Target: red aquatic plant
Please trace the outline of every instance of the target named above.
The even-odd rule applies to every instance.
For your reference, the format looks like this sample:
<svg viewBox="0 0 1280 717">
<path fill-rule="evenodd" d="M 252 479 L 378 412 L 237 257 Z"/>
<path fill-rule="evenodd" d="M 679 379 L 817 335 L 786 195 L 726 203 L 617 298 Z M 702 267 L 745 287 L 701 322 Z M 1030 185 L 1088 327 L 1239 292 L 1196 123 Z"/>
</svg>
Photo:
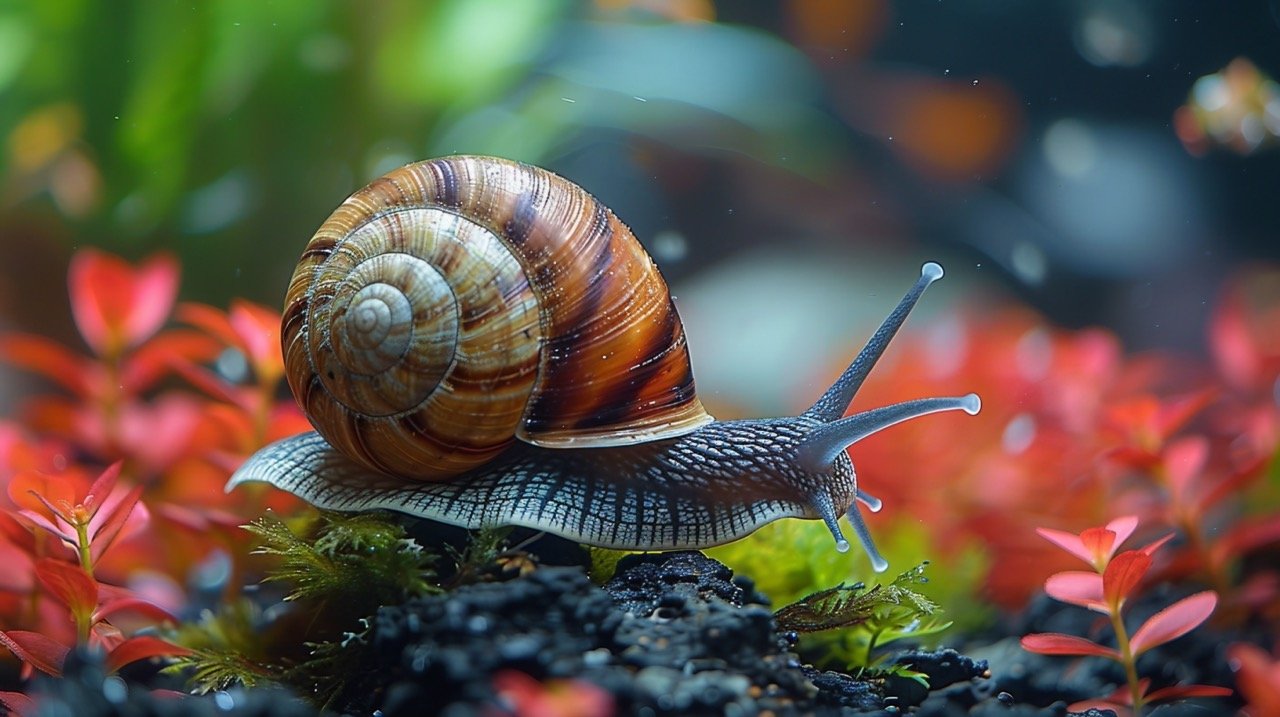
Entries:
<svg viewBox="0 0 1280 717">
<path fill-rule="evenodd" d="M 127 636 L 109 620 L 125 612 L 156 621 L 173 620 L 167 611 L 123 588 L 102 583 L 94 575 L 95 564 L 132 523 L 135 531 L 145 522 L 145 511 L 140 508 L 141 488 L 119 487 L 120 463 L 116 463 L 85 488 L 78 486 L 72 477 L 23 473 L 10 478 L 7 493 L 17 507 L 8 511 L 10 517 L 30 531 L 32 540 L 26 544 L 25 557 L 18 564 L 30 568 L 35 579 L 11 587 L 29 590 L 29 603 L 38 606 L 31 620 L 38 630 L 0 629 L 0 643 L 30 667 L 57 676 L 66 656 L 76 644 L 105 651 L 107 669 L 114 670 L 133 661 L 161 655 L 182 654 L 182 649 L 152 636 Z M 55 556 L 45 537 L 68 549 L 65 556 Z"/>
<path fill-rule="evenodd" d="M 138 508 L 142 490 L 140 486 L 129 489 L 117 486 L 121 464 L 116 463 L 103 472 L 87 489 L 79 490 L 69 477 L 25 472 L 16 475 L 9 479 L 8 492 L 10 499 L 19 509 L 11 513 L 18 521 L 34 530 L 44 531 L 72 550 L 81 567 L 89 572 L 124 529 L 131 516 L 135 517 L 135 524 L 145 522 L 145 509 Z"/>
<path fill-rule="evenodd" d="M 1190 697 L 1231 695 L 1230 689 L 1207 685 L 1175 685 L 1151 691 L 1149 681 L 1138 677 L 1137 658 L 1147 651 L 1183 636 L 1208 619 L 1218 602 L 1218 595 L 1210 589 L 1182 599 L 1156 613 L 1130 634 L 1124 619 L 1125 608 L 1150 568 L 1154 552 L 1173 536 L 1169 535 L 1139 549 L 1117 552 L 1118 548 L 1136 529 L 1139 520 L 1132 515 L 1076 534 L 1047 529 L 1038 530 L 1042 537 L 1088 564 L 1093 571 L 1064 571 L 1051 576 L 1044 584 L 1045 592 L 1057 600 L 1090 609 L 1107 617 L 1114 631 L 1116 646 L 1112 647 L 1081 637 L 1059 633 L 1038 633 L 1024 636 L 1020 644 L 1029 651 L 1049 655 L 1102 657 L 1119 663 L 1125 670 L 1127 685 L 1107 697 L 1075 703 L 1069 708 L 1079 712 L 1090 708 L 1111 709 L 1121 714 L 1140 714 L 1146 704 Z"/>
<path fill-rule="evenodd" d="M 30 669 L 57 674 L 67 652 L 77 645 L 103 651 L 109 669 L 152 656 L 182 654 L 180 649 L 152 636 L 130 635 L 132 629 L 170 620 L 170 611 L 184 603 L 180 587 L 190 570 L 218 547 L 229 552 L 234 563 L 244 560 L 246 538 L 237 527 L 269 503 L 278 509 L 290 500 L 277 492 L 242 491 L 230 496 L 221 490 L 230 471 L 242 457 L 272 438 L 303 429 L 299 413 L 291 402 L 276 402 L 282 371 L 278 341 L 279 314 L 239 301 L 226 314 L 210 307 L 184 306 L 177 314 L 194 328 L 165 330 L 176 297 L 178 266 L 164 254 L 134 266 L 101 251 L 85 250 L 73 257 L 68 280 L 75 321 L 90 352 L 80 354 L 39 336 L 19 334 L 0 335 L 0 359 L 48 379 L 63 393 L 31 396 L 21 412 L 21 423 L 0 422 L 0 556 L 0 641 Z M 220 366 L 241 356 L 253 372 L 248 386 L 205 368 L 221 354 Z M 181 377 L 209 396 L 186 389 L 172 377 Z M 105 472 L 93 467 L 97 461 L 115 461 Z M 3 701 L 12 707 L 22 701 L 10 693 Z"/>
<path fill-rule="evenodd" d="M 292 400 L 280 401 L 284 367 L 280 346 L 281 317 L 278 311 L 243 300 L 234 300 L 227 312 L 202 304 L 184 304 L 178 307 L 177 318 L 200 329 L 243 360 L 243 369 L 232 370 L 243 381 L 237 382 L 188 360 L 180 360 L 177 365 L 183 376 L 195 386 L 221 403 L 210 407 L 218 422 L 231 435 L 233 456 L 227 457 L 233 468 L 246 457 L 269 442 L 311 429 L 310 425 Z"/>
<path fill-rule="evenodd" d="M 584 680 L 556 679 L 541 682 L 522 672 L 507 669 L 495 675 L 493 679 L 494 694 L 501 708 L 490 713 L 495 717 L 499 715 L 510 715 L 514 717 L 611 717 L 615 711 L 613 697 L 604 689 Z"/>
<path fill-rule="evenodd" d="M 1115 337 L 1102 330 L 1065 331 L 1053 328 L 1029 312 L 996 307 L 984 312 L 949 316 L 896 342 L 857 398 L 869 405 L 885 404 L 965 386 L 983 397 L 983 413 L 968 422 L 941 415 L 929 425 L 907 423 L 861 441 L 850 449 L 862 486 L 894 509 L 868 519 L 875 522 L 902 520 L 925 528 L 929 556 L 945 564 L 971 547 L 990 557 L 980 583 L 994 602 L 1011 610 L 1022 606 L 1049 574 L 1067 568 L 1066 556 L 1034 538 L 1033 528 L 1051 521 L 1079 529 L 1102 522 L 1117 511 L 1137 514 L 1145 524 L 1167 526 L 1183 536 L 1158 568 L 1163 579 L 1202 581 L 1217 590 L 1224 602 L 1221 619 L 1236 620 L 1278 608 L 1280 577 L 1247 557 L 1280 540 L 1280 514 L 1248 510 L 1263 475 L 1276 450 L 1280 412 L 1273 394 L 1280 366 L 1280 272 L 1272 272 L 1265 292 L 1252 283 L 1229 290 L 1209 332 L 1219 368 L 1168 354 L 1127 355 Z"/>
<path fill-rule="evenodd" d="M 245 301 L 234 301 L 229 312 L 193 303 L 177 308 L 177 317 L 194 328 L 163 329 L 175 306 L 178 264 L 165 254 L 152 257 L 135 267 L 112 255 L 92 249 L 76 253 L 68 275 L 74 316 L 91 355 L 82 356 L 40 336 L 21 334 L 0 335 L 0 359 L 51 379 L 66 395 L 39 395 L 29 399 L 22 414 L 26 428 L 47 440 L 59 441 L 62 464 L 71 455 L 126 461 L 126 470 L 147 492 L 147 502 L 153 507 L 152 542 L 131 544 L 111 553 L 106 570 L 123 576 L 144 565 L 168 574 L 177 583 L 186 578 L 185 572 L 218 547 L 240 556 L 245 538 L 238 526 L 268 506 L 284 513 L 297 503 L 280 492 L 252 490 L 226 495 L 221 486 L 242 458 L 271 440 L 306 430 L 307 424 L 292 401 L 280 401 L 283 367 L 279 344 L 279 313 Z M 185 379 L 199 394 L 163 378 L 176 375 Z"/>
<path fill-rule="evenodd" d="M 25 424 L 36 431 L 65 439 L 79 449 L 108 461 L 126 457 L 158 470 L 172 459 L 199 418 L 199 406 L 185 400 L 143 401 L 143 394 L 169 373 L 175 355 L 198 361 L 209 358 L 217 345 L 206 336 L 194 331 L 158 332 L 171 311 L 176 296 L 178 276 L 176 260 L 160 254 L 136 269 L 114 255 L 86 248 L 72 258 L 68 282 L 74 320 L 92 355 L 81 355 L 37 334 L 0 335 L 0 360 L 42 376 L 71 394 L 37 396 L 28 402 L 23 413 Z"/>
<path fill-rule="evenodd" d="M 1236 676 L 1238 688 L 1246 704 L 1242 713 L 1248 717 L 1267 717 L 1280 714 L 1280 662 L 1257 646 L 1245 643 L 1237 643 L 1228 648 L 1228 656 Z"/>
</svg>

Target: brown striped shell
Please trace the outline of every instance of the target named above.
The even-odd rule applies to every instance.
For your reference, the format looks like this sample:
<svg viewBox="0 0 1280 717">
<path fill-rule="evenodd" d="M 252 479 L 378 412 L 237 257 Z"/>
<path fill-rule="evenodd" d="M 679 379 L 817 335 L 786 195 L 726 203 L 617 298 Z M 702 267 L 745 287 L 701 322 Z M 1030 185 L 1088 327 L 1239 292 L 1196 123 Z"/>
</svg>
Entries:
<svg viewBox="0 0 1280 717">
<path fill-rule="evenodd" d="M 411 164 L 382 177 L 350 197 L 322 225 L 304 251 L 287 293 L 282 338 L 289 385 L 316 429 L 331 445 L 370 469 L 405 477 L 438 481 L 486 463 L 518 439 L 546 447 L 587 447 L 625 444 L 684 435 L 712 421 L 696 397 L 682 325 L 659 271 L 627 227 L 581 187 L 537 167 L 489 157 L 456 156 Z"/>
</svg>

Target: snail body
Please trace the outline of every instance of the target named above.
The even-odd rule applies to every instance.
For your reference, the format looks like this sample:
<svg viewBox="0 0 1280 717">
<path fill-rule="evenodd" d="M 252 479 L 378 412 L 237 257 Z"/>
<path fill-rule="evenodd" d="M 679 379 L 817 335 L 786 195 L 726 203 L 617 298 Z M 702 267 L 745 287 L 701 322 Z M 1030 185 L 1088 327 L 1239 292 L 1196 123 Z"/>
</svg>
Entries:
<svg viewBox="0 0 1280 717">
<path fill-rule="evenodd" d="M 878 510 L 878 502 L 859 490 L 846 447 L 861 437 L 904 419 L 944 410 L 978 411 L 977 396 L 921 399 L 842 418 L 852 397 L 923 291 L 943 271 L 932 263 L 840 379 L 805 413 L 792 417 L 715 422 L 697 399 L 682 326 L 658 269 L 625 225 L 586 191 L 545 170 L 496 158 L 456 156 L 412 164 L 377 180 L 348 199 L 320 228 L 302 255 L 286 298 L 281 338 L 291 390 L 318 431 L 278 441 L 255 454 L 233 474 L 227 489 L 247 481 L 265 481 L 324 508 L 339 510 L 391 509 L 469 528 L 520 524 L 595 545 L 623 549 L 699 548 L 731 541 L 781 517 L 823 519 L 842 551 L 848 548 L 836 521 L 846 513 L 878 571 L 885 568 L 858 513 L 858 501 Z"/>
</svg>

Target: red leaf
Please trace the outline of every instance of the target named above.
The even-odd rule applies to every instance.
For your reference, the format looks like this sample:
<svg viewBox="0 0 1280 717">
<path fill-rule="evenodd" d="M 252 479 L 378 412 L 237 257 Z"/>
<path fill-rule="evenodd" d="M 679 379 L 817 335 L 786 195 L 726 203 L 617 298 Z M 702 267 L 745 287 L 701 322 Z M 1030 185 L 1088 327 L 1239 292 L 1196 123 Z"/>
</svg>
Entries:
<svg viewBox="0 0 1280 717">
<path fill-rule="evenodd" d="M 106 658 L 105 666 L 108 671 L 114 673 L 124 666 L 139 660 L 163 656 L 180 656 L 192 654 L 190 650 L 155 637 L 143 635 L 130 638 L 121 643 L 109 652 Z"/>
<path fill-rule="evenodd" d="M 1133 533 L 1136 529 L 1139 522 L 1138 516 L 1128 515 L 1116 518 L 1108 523 L 1105 528 L 1115 533 L 1116 537 L 1113 549 L 1117 548 L 1125 542 Z"/>
<path fill-rule="evenodd" d="M 1147 650 L 1175 639 L 1187 633 L 1205 621 L 1212 613 L 1216 606 L 1218 599 L 1216 592 L 1209 590 L 1185 598 L 1167 607 L 1154 615 L 1136 631 L 1131 640 L 1131 649 L 1136 657 Z"/>
<path fill-rule="evenodd" d="M 1108 605 L 1117 610 L 1142 579 L 1151 565 L 1151 557 L 1142 551 L 1125 551 L 1115 556 L 1109 563 L 1103 576 L 1103 596 Z"/>
<path fill-rule="evenodd" d="M 64 662 L 70 648 L 54 641 L 39 633 L 24 631 L 0 631 L 0 642 L 23 661 L 48 674 L 61 677 L 61 666 Z"/>
<path fill-rule="evenodd" d="M 91 514 L 96 512 L 109 496 L 117 483 L 122 467 L 122 461 L 117 461 L 102 472 L 95 480 L 80 502 L 90 509 Z"/>
<path fill-rule="evenodd" d="M 229 316 L 231 323 L 241 340 L 241 345 L 254 369 L 259 384 L 275 383 L 283 374 L 283 361 L 280 339 L 281 315 L 276 311 L 260 305 L 238 299 L 232 301 Z"/>
<path fill-rule="evenodd" d="M 52 519 L 60 510 L 54 507 L 64 503 L 70 505 L 75 502 L 75 489 L 70 480 L 61 476 L 46 475 L 32 471 L 22 471 L 12 476 L 9 480 L 7 489 L 10 500 L 20 508 L 32 511 Z"/>
<path fill-rule="evenodd" d="M 40 336 L 23 334 L 11 334 L 0 338 L 0 360 L 52 380 L 81 398 L 90 393 L 90 379 L 94 368 L 92 364 L 60 344 Z"/>
<path fill-rule="evenodd" d="M 1231 384 L 1238 388 L 1252 388 L 1259 377 L 1263 374 L 1261 352 L 1249 328 L 1245 304 L 1240 287 L 1234 287 L 1222 300 L 1214 314 L 1210 327 L 1210 345 L 1220 370 Z"/>
<path fill-rule="evenodd" d="M 38 713 L 38 705 L 31 697 L 19 692 L 14 692 L 0 691 L 0 705 L 13 714 L 19 717 L 32 717 Z"/>
<path fill-rule="evenodd" d="M 15 593 L 29 593 L 34 586 L 32 560 L 30 554 L 25 550 L 10 542 L 7 538 L 0 536 L 0 569 L 0 593 L 6 592 Z"/>
<path fill-rule="evenodd" d="M 1078 535 L 1063 531 L 1046 528 L 1036 528 L 1036 532 L 1042 537 L 1068 552 L 1078 557 L 1091 565 L 1093 564 L 1093 553 L 1085 547 L 1081 539 Z"/>
<path fill-rule="evenodd" d="M 240 404 L 240 398 L 235 392 L 235 387 L 229 384 L 217 375 L 207 369 L 196 365 L 188 361 L 175 360 L 171 366 L 180 376 L 195 387 L 203 391 L 212 397 L 226 402 L 238 405 Z"/>
<path fill-rule="evenodd" d="M 1104 527 L 1087 529 L 1078 535 L 1063 531 L 1037 527 L 1036 532 L 1043 537 L 1068 552 L 1080 558 L 1099 571 L 1105 567 L 1117 548 L 1134 532 L 1138 523 L 1138 517 L 1130 515 L 1117 518 L 1111 521 Z"/>
<path fill-rule="evenodd" d="M 1193 684 L 1191 685 L 1175 685 L 1159 689 L 1145 696 L 1148 702 L 1156 702 L 1195 697 L 1229 697 L 1234 693 L 1231 689 L 1219 686 Z"/>
<path fill-rule="evenodd" d="M 1119 661 L 1119 656 L 1116 650 L 1079 637 L 1058 633 L 1037 633 L 1024 636 L 1021 640 L 1022 649 L 1035 653 L 1053 655 L 1098 656 Z"/>
<path fill-rule="evenodd" d="M 53 596 L 69 608 L 74 615 L 91 616 L 98 604 L 98 583 L 78 565 L 74 565 L 49 558 L 41 558 L 34 564 L 37 577 Z"/>
<path fill-rule="evenodd" d="M 1175 533 L 1169 533 L 1139 549 L 1143 553 L 1149 556 L 1153 555 L 1154 552 L 1168 542 L 1174 537 Z"/>
<path fill-rule="evenodd" d="M 1044 585 L 1045 592 L 1051 597 L 1060 601 L 1081 606 L 1107 614 L 1109 610 L 1103 599 L 1103 578 L 1095 573 L 1080 571 L 1065 571 L 1049 576 Z"/>
<path fill-rule="evenodd" d="M 191 302 L 185 302 L 177 306 L 175 317 L 180 321 L 197 327 L 216 338 L 226 346 L 237 348 L 242 351 L 246 349 L 226 313 L 212 306 Z"/>
<path fill-rule="evenodd" d="M 158 621 L 176 622 L 176 618 L 165 609 L 147 600 L 136 597 L 121 597 L 105 601 L 93 616 L 93 622 L 99 622 L 122 612 L 131 612 L 143 615 Z"/>
<path fill-rule="evenodd" d="M 1193 483 L 1201 476 L 1208 458 L 1209 446 L 1207 437 L 1195 435 L 1186 437 L 1170 443 L 1166 448 L 1163 458 L 1167 480 L 1171 495 L 1175 503 L 1185 505 L 1190 504 L 1193 499 L 1192 492 Z"/>
<path fill-rule="evenodd" d="M 26 528 L 34 533 L 36 528 L 46 531 L 72 549 L 76 549 L 76 537 L 70 532 L 36 512 L 24 510 L 10 515 Z"/>
<path fill-rule="evenodd" d="M 1280 513 L 1237 519 L 1225 535 L 1219 538 L 1216 548 L 1221 551 L 1224 558 L 1242 556 L 1259 548 L 1280 541 Z"/>
<path fill-rule="evenodd" d="M 113 501 L 106 511 L 97 515 L 92 523 L 100 523 L 96 527 L 91 524 L 89 531 L 91 546 L 90 554 L 92 562 L 96 563 L 116 539 L 137 506 L 144 489 L 143 486 L 136 486 L 117 502 Z M 96 519 L 102 517 L 101 521 Z"/>
<path fill-rule="evenodd" d="M 212 360 L 222 349 L 220 343 L 205 334 L 188 330 L 170 330 L 157 335 L 144 343 L 131 353 L 123 368 L 121 382 L 126 393 L 135 395 L 149 388 L 160 379 L 171 373 L 173 361 L 184 361 L 200 363 Z"/>
<path fill-rule="evenodd" d="M 1068 705 L 1067 710 L 1072 713 L 1087 712 L 1091 709 L 1102 711 L 1112 711 L 1119 717 L 1132 717 L 1133 712 L 1127 701 L 1123 703 L 1104 699 L 1086 699 Z"/>
<path fill-rule="evenodd" d="M 1092 557 L 1091 564 L 1100 569 L 1105 567 L 1110 558 L 1113 554 L 1119 542 L 1117 534 L 1113 531 L 1103 528 L 1088 528 L 1081 532 L 1079 537 L 1082 544 Z"/>
<path fill-rule="evenodd" d="M 115 356 L 126 348 L 136 345 L 155 333 L 170 313 L 176 296 L 179 270 L 176 260 L 166 254 L 158 254 L 136 269 L 120 258 L 94 249 L 82 249 L 72 259 L 68 273 L 68 279 L 73 316 L 82 336 L 99 356 Z"/>
<path fill-rule="evenodd" d="M 1253 645 L 1245 643 L 1235 643 L 1228 648 L 1228 655 L 1235 673 L 1238 688 L 1249 705 L 1251 714 L 1258 716 L 1280 714 L 1280 662 L 1274 660 L 1263 650 Z"/>
</svg>

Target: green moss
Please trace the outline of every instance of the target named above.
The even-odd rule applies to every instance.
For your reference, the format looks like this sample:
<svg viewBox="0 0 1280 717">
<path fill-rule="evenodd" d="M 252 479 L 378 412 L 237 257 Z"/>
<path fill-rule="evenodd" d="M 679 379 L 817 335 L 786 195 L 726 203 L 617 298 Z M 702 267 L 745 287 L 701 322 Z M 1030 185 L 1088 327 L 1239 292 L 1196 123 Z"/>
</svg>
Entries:
<svg viewBox="0 0 1280 717">
<path fill-rule="evenodd" d="M 412 596 L 440 592 L 434 567 L 438 557 L 424 550 L 389 513 L 309 513 L 286 522 L 270 513 L 244 527 L 261 540 L 254 552 L 275 558 L 263 582 L 277 582 L 287 586 L 286 601 L 306 604 L 268 621 L 250 599 L 230 604 L 216 613 L 206 612 L 197 623 L 181 626 L 171 639 L 193 651 L 169 669 L 187 675 L 192 689 L 202 693 L 239 684 L 251 686 L 265 682 L 282 682 L 321 700 L 343 687 L 333 676 L 353 673 L 362 652 L 347 645 L 358 644 L 367 618 L 383 604 L 397 604 Z M 497 539 L 464 554 L 490 560 Z"/>
<path fill-rule="evenodd" d="M 193 653 L 178 658 L 163 671 L 170 673 L 186 675 L 191 689 L 198 694 L 225 689 L 237 684 L 252 687 L 271 680 L 281 669 L 274 664 L 263 634 L 261 612 L 249 599 L 242 599 L 221 607 L 217 613 L 205 610 L 198 622 L 181 625 L 169 639 L 175 643 L 191 649 Z"/>
<path fill-rule="evenodd" d="M 424 551 L 389 514 L 372 512 L 352 514 L 321 513 L 317 521 L 298 533 L 270 512 L 245 527 L 263 541 L 254 553 L 276 556 L 280 563 L 269 571 L 266 581 L 285 582 L 291 589 L 285 600 L 306 599 L 324 605 L 341 604 L 343 611 L 358 617 L 370 614 L 380 605 L 400 602 L 409 596 L 441 591 L 434 581 L 436 556 Z"/>
<path fill-rule="evenodd" d="M 859 583 L 876 584 L 885 578 L 873 571 L 868 560 L 856 546 L 847 553 L 838 553 L 828 530 L 820 521 L 800 520 L 781 520 L 768 525 L 739 541 L 707 550 L 708 555 L 724 563 L 737 573 L 752 578 L 760 589 L 777 605 L 793 603 L 803 597 L 835 585 Z M 935 602 L 947 607 L 951 618 L 960 627 L 966 629 L 986 624 L 994 611 L 980 596 L 988 561 L 981 545 L 971 539 L 943 547 L 934 545 L 925 526 L 914 518 L 904 517 L 872 528 L 879 548 L 894 569 L 931 562 L 929 584 L 918 586 L 918 591 Z"/>
</svg>

